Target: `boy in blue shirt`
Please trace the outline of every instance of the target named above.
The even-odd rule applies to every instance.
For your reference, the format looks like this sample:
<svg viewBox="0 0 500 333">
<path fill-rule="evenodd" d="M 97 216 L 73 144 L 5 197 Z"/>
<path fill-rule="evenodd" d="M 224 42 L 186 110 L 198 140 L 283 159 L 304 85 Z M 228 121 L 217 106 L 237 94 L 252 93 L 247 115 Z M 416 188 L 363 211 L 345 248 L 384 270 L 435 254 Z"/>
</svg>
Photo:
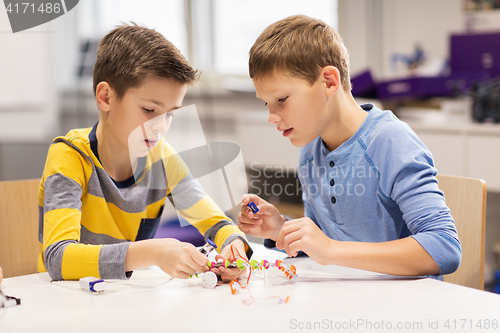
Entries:
<svg viewBox="0 0 500 333">
<path fill-rule="evenodd" d="M 249 70 L 257 95 L 269 108 L 269 120 L 295 147 L 301 147 L 298 175 L 302 186 L 305 210 L 303 218 L 289 220 L 272 205 L 254 195 L 245 195 L 239 218 L 239 228 L 248 234 L 268 239 L 265 244 L 283 249 L 292 257 L 302 250 L 320 265 L 335 264 L 395 275 L 426 275 L 449 274 L 458 268 L 461 258 L 461 249 L 454 223 L 438 185 L 431 154 L 409 127 L 398 119 L 389 111 L 383 111 L 370 104 L 358 106 L 351 93 L 348 54 L 341 38 L 335 30 L 322 21 L 299 15 L 286 18 L 271 25 L 260 35 L 250 51 Z M 253 201 L 261 211 L 254 214 L 246 205 Z"/>
</svg>

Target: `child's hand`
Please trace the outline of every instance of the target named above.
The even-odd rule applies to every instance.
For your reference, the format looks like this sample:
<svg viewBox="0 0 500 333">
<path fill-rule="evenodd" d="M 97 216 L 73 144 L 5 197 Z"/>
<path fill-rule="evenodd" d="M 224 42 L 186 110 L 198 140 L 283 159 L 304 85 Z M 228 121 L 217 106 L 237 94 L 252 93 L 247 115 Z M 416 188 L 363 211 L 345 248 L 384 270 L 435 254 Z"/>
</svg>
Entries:
<svg viewBox="0 0 500 333">
<path fill-rule="evenodd" d="M 172 277 L 187 279 L 192 274 L 208 271 L 207 261 L 208 261 L 207 257 L 203 254 L 193 245 L 189 243 L 181 242 L 179 240 L 171 238 L 167 238 L 165 239 L 161 239 L 147 240 L 156 242 L 154 252 L 155 264 Z"/>
<path fill-rule="evenodd" d="M 245 243 L 240 239 L 235 239 L 228 245 L 222 249 L 221 254 L 216 255 L 215 259 L 217 260 L 220 258 L 226 260 L 230 262 L 235 262 L 237 259 L 248 260 L 245 250 Z M 222 276 L 224 282 L 228 282 L 239 277 L 246 272 L 246 269 L 234 268 L 230 268 L 219 267 L 211 270 L 215 273 Z"/>
<path fill-rule="evenodd" d="M 331 253 L 331 248 L 335 241 L 326 236 L 320 228 L 309 218 L 305 217 L 302 218 L 286 221 L 280 230 L 278 239 L 276 245 L 278 249 L 285 249 L 286 253 L 291 257 L 295 257 L 300 250 L 304 252 L 315 261 L 320 264 L 325 265 L 329 263 L 328 255 Z"/>
<path fill-rule="evenodd" d="M 238 216 L 240 230 L 250 235 L 257 236 L 263 238 L 269 238 L 275 240 L 278 238 L 279 231 L 286 219 L 282 216 L 276 207 L 255 195 L 247 194 L 242 197 L 242 205 L 241 210 Z M 251 209 L 246 205 L 253 201 L 260 210 L 254 214 Z"/>
</svg>

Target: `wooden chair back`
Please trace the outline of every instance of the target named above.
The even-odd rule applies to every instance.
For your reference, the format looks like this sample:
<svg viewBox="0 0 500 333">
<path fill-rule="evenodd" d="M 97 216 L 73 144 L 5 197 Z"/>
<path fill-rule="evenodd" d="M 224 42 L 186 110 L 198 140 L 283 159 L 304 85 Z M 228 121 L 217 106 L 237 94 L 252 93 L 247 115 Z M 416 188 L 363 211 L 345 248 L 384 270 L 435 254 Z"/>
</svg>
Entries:
<svg viewBox="0 0 500 333">
<path fill-rule="evenodd" d="M 444 175 L 437 175 L 438 187 L 444 192 L 447 206 L 450 208 L 451 214 L 454 219 L 462 249 L 462 260 L 460 266 L 456 272 L 444 276 L 444 281 L 483 290 L 484 286 L 485 239 L 486 201 L 486 184 L 483 180 L 470 178 Z"/>
<path fill-rule="evenodd" d="M 0 182 L 0 267 L 2 267 L 5 278 L 29 274 L 36 273 L 37 269 L 37 261 L 40 250 L 38 240 L 38 226 L 39 216 L 38 203 L 38 191 L 40 179 L 34 179 L 32 180 L 10 181 Z"/>
</svg>

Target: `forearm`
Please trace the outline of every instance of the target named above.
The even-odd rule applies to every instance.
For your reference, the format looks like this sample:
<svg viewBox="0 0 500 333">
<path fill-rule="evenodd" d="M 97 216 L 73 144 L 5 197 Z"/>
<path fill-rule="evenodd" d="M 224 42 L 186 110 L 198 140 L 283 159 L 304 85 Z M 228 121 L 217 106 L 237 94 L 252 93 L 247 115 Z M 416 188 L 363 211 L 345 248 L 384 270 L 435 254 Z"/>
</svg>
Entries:
<svg viewBox="0 0 500 333">
<path fill-rule="evenodd" d="M 151 266 L 156 265 L 154 253 L 155 249 L 154 240 L 145 240 L 141 241 L 133 242 L 129 245 L 127 252 L 125 263 L 125 268 L 126 272 L 132 271 L 138 269 Z"/>
<path fill-rule="evenodd" d="M 328 264 L 334 264 L 367 270 L 386 274 L 399 275 L 432 275 L 439 274 L 439 267 L 433 259 L 421 245 L 414 238 L 409 237 L 401 239 L 387 242 L 376 243 L 332 241 L 329 253 Z"/>
</svg>

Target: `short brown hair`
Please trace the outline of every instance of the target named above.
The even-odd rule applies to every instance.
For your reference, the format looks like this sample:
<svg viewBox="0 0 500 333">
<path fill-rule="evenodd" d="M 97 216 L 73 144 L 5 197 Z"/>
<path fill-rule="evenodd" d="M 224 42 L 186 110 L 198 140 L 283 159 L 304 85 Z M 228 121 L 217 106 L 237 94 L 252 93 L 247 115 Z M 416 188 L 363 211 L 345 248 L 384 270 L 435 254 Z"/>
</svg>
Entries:
<svg viewBox="0 0 500 333">
<path fill-rule="evenodd" d="M 257 39 L 250 51 L 249 66 L 249 73 L 251 78 L 268 76 L 280 70 L 307 80 L 311 85 L 315 82 L 324 66 L 334 66 L 339 70 L 342 84 L 346 92 L 351 89 L 349 73 L 349 60 L 347 50 L 340 35 L 331 27 L 324 22 L 304 15 L 294 15 L 276 22 L 267 27 Z"/>
<path fill-rule="evenodd" d="M 173 80 L 179 83 L 191 85 L 199 79 L 199 73 L 190 66 L 187 61 L 177 48 L 162 35 L 155 30 L 133 25 L 124 24 L 111 31 L 100 41 L 97 52 L 97 56 L 93 71 L 93 90 L 95 95 L 97 86 L 100 82 L 105 81 L 114 89 L 120 100 L 128 89 L 139 86 L 146 77 L 152 75 Z"/>
</svg>

